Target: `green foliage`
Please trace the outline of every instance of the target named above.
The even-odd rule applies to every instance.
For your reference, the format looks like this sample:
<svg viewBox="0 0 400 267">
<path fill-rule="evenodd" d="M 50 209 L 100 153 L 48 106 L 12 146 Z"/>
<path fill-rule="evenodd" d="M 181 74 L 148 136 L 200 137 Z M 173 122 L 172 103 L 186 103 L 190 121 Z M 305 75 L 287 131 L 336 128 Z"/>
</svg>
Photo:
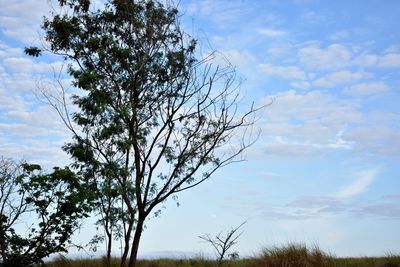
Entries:
<svg viewBox="0 0 400 267">
<path fill-rule="evenodd" d="M 66 252 L 70 242 L 70 237 L 79 226 L 80 220 L 88 216 L 91 209 L 92 196 L 89 190 L 81 183 L 80 178 L 69 169 L 55 167 L 52 173 L 43 174 L 39 165 L 24 163 L 18 164 L 9 160 L 1 159 L 0 164 L 0 204 L 1 210 L 0 233 L 0 256 L 5 266 L 28 266 L 34 263 L 41 263 L 42 259 L 56 252 Z M 16 223 L 22 219 L 28 226 L 26 233 L 20 233 L 15 229 Z M 37 221 L 29 220 L 30 217 Z"/>
<path fill-rule="evenodd" d="M 35 57 L 39 57 L 40 56 L 42 51 L 39 48 L 31 46 L 32 47 L 25 47 L 24 51 L 27 55 Z"/>
</svg>

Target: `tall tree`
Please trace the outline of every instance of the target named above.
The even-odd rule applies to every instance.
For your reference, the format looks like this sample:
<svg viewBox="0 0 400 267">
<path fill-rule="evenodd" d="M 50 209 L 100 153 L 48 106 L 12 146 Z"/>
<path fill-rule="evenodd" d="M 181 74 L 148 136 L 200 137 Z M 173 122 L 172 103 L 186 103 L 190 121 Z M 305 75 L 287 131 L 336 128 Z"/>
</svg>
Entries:
<svg viewBox="0 0 400 267">
<path fill-rule="evenodd" d="M 58 111 L 73 134 L 73 141 L 65 146 L 65 150 L 73 157 L 74 165 L 104 198 L 99 200 L 106 227 L 120 226 L 124 242 L 121 265 L 124 266 L 129 256 L 129 266 L 135 266 L 141 236 L 146 219 L 152 214 L 157 213 L 159 205 L 180 192 L 194 187 L 205 181 L 218 169 L 237 160 L 237 156 L 252 142 L 249 127 L 253 126 L 255 109 L 252 105 L 244 112 L 238 107 L 239 87 L 233 66 L 226 64 L 219 66 L 213 64 L 213 52 L 206 57 L 196 52 L 197 42 L 180 28 L 178 11 L 175 6 L 153 0 L 108 0 L 103 10 L 93 11 L 89 0 L 59 0 L 60 7 L 64 7 L 64 12 L 45 19 L 43 25 L 48 46 L 47 50 L 70 61 L 69 73 L 73 78 L 73 86 L 82 89 L 84 93 L 73 96 L 73 102 L 80 110 L 71 116 L 47 95 L 51 103 Z M 26 53 L 35 56 L 41 54 L 38 48 L 27 48 Z M 112 203 L 121 203 L 111 215 L 109 207 L 116 207 Z"/>
</svg>

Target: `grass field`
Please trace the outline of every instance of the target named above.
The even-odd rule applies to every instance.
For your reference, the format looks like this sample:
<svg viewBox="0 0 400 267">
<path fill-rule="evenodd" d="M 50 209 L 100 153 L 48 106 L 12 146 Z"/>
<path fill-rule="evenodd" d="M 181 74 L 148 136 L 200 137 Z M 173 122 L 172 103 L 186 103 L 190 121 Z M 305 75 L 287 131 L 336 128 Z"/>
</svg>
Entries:
<svg viewBox="0 0 400 267">
<path fill-rule="evenodd" d="M 259 255 L 252 258 L 236 260 L 227 260 L 222 263 L 221 267 L 379 267 L 400 267 L 400 255 L 388 255 L 380 257 L 339 258 L 328 254 L 322 251 L 317 247 L 308 247 L 300 244 L 290 244 L 283 247 L 264 248 Z M 139 261 L 138 267 L 215 267 L 219 265 L 213 260 L 198 258 L 192 259 L 165 259 L 143 260 Z M 105 266 L 105 259 L 94 259 L 72 260 L 60 256 L 53 261 L 45 264 L 44 267 L 101 267 Z M 118 263 L 118 259 L 113 259 L 112 266 L 119 267 Z"/>
</svg>

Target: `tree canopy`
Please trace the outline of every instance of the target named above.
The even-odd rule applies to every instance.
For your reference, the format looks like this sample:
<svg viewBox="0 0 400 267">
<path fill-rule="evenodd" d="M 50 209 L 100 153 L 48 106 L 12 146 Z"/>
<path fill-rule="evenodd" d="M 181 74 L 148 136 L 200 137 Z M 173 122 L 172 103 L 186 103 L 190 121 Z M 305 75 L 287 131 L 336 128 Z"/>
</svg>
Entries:
<svg viewBox="0 0 400 267">
<path fill-rule="evenodd" d="M 75 161 L 73 165 L 98 194 L 97 206 L 108 242 L 108 256 L 110 256 L 113 234 L 123 238 L 124 242 L 121 266 L 125 265 L 129 253 L 129 266 L 135 266 L 140 239 L 146 218 L 158 212 L 158 205 L 180 192 L 196 186 L 209 178 L 216 170 L 234 161 L 253 140 L 248 138 L 256 110 L 252 105 L 245 111 L 238 106 L 239 86 L 234 67 L 227 62 L 223 65 L 215 65 L 215 54 L 202 55 L 196 50 L 198 42 L 181 29 L 178 10 L 175 6 L 166 2 L 138 0 L 108 0 L 103 10 L 93 10 L 90 0 L 58 0 L 63 12 L 44 19 L 43 27 L 47 44 L 46 51 L 63 56 L 69 65 L 68 72 L 73 79 L 72 85 L 84 92 L 73 96 L 73 102 L 80 110 L 70 115 L 65 107 L 53 101 L 47 96 L 73 134 L 73 141 L 63 147 Z M 25 53 L 36 56 L 43 52 L 32 46 Z"/>
</svg>

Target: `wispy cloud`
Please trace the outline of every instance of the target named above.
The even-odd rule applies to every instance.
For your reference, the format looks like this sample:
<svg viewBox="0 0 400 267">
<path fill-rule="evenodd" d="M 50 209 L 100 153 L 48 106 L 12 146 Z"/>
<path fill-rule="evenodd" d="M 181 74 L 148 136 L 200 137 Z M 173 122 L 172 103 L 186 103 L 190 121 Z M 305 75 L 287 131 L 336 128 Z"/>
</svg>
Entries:
<svg viewBox="0 0 400 267">
<path fill-rule="evenodd" d="M 385 202 L 387 203 L 379 203 L 371 204 L 364 206 L 358 207 L 352 210 L 353 213 L 364 215 L 373 215 L 389 219 L 395 219 L 399 220 L 400 218 L 400 204 L 398 203 L 389 203 Z"/>
<path fill-rule="evenodd" d="M 341 198 L 333 196 L 327 196 L 315 195 L 313 196 L 300 196 L 286 202 L 276 203 L 266 202 L 243 198 L 226 198 L 227 203 L 226 208 L 235 209 L 238 207 L 245 210 L 255 210 L 260 217 L 269 221 L 279 220 L 280 221 L 285 220 L 289 221 L 292 220 L 296 221 L 323 218 L 335 216 L 358 216 L 371 217 L 383 219 L 400 220 L 400 203 L 398 199 L 384 200 L 368 200 L 362 203 L 354 202 L 347 198 Z"/>
<path fill-rule="evenodd" d="M 0 29 L 3 34 L 16 40 L 27 43 L 39 40 L 40 25 L 43 15 L 47 15 L 48 10 L 50 10 L 50 1 L 23 0 L 7 1 L 2 0 L 0 3 L 1 8 L 0 11 L 0 23 L 2 26 Z"/>
<path fill-rule="evenodd" d="M 286 32 L 282 30 L 279 30 L 271 28 L 262 28 L 257 31 L 262 35 L 266 37 L 272 38 L 281 37 L 286 35 Z"/>
<path fill-rule="evenodd" d="M 277 66 L 270 64 L 260 64 L 260 69 L 265 73 L 269 75 L 275 75 L 285 79 L 304 80 L 306 79 L 306 75 L 305 72 L 298 67 L 296 66 Z"/>
<path fill-rule="evenodd" d="M 301 48 L 298 51 L 298 55 L 300 63 L 304 66 L 309 69 L 318 70 L 328 70 L 337 69 L 345 67 L 349 65 L 352 58 L 352 54 L 351 51 L 341 44 L 331 44 L 325 48 L 321 48 L 318 44 L 312 44 Z"/>
<path fill-rule="evenodd" d="M 259 69 L 264 73 L 270 76 L 275 76 L 290 81 L 290 84 L 292 88 L 306 89 L 310 89 L 310 84 L 309 79 L 307 73 L 303 71 L 300 67 L 291 65 L 287 66 L 279 66 L 271 64 L 260 64 Z"/>
<path fill-rule="evenodd" d="M 339 30 L 341 31 L 337 31 L 329 36 L 329 38 L 330 40 L 337 41 L 348 38 L 350 35 L 350 31 L 348 30 Z"/>
<path fill-rule="evenodd" d="M 189 4 L 187 8 L 189 14 L 196 15 L 196 16 L 201 15 L 206 17 L 211 20 L 215 22 L 218 27 L 224 28 L 232 24 L 232 23 L 240 21 L 243 16 L 251 11 L 253 7 L 240 2 L 235 1 L 229 2 L 221 1 L 205 0 L 203 1 L 195 1 Z"/>
<path fill-rule="evenodd" d="M 378 66 L 381 67 L 389 67 L 393 68 L 393 67 L 397 68 L 400 67 L 400 54 L 390 53 L 392 54 L 387 54 L 381 57 L 379 60 Z"/>
<path fill-rule="evenodd" d="M 356 179 L 349 184 L 345 186 L 338 191 L 332 195 L 338 198 L 349 198 L 360 194 L 368 190 L 369 186 L 374 182 L 377 177 L 379 173 L 379 169 L 370 169 L 361 171 L 356 175 Z"/>
<path fill-rule="evenodd" d="M 333 72 L 314 81 L 314 85 L 321 87 L 330 88 L 335 86 L 339 84 L 346 84 L 351 83 L 365 79 L 373 76 L 373 74 L 372 73 L 362 72 L 355 72 L 344 70 L 341 71 Z"/>
<path fill-rule="evenodd" d="M 354 144 L 359 141 L 355 138 L 349 138 L 345 137 L 345 133 L 349 131 L 348 126 L 361 123 L 365 120 L 364 116 L 359 110 L 358 103 L 354 101 L 348 101 L 337 98 L 327 93 L 319 91 L 314 91 L 302 93 L 294 91 L 285 92 L 273 95 L 275 102 L 268 108 L 263 121 L 261 140 L 264 146 L 256 146 L 263 149 L 267 156 L 290 156 L 294 157 L 315 156 L 339 150 L 348 150 L 352 151 Z"/>
<path fill-rule="evenodd" d="M 325 47 L 320 45 L 319 43 L 309 43 L 298 49 L 298 60 L 300 64 L 309 70 L 329 71 L 350 68 L 355 66 L 369 68 L 373 67 L 386 68 L 396 68 L 400 67 L 400 55 L 395 48 L 391 47 L 388 48 L 387 53 L 383 54 L 377 54 L 371 53 L 367 50 L 360 50 L 360 48 L 348 46 L 344 44 L 338 43 L 331 44 Z"/>
<path fill-rule="evenodd" d="M 310 10 L 306 10 L 301 13 L 301 21 L 306 24 L 320 24 L 326 21 L 327 20 L 327 16 L 324 16 L 326 15 L 316 13 Z"/>
<path fill-rule="evenodd" d="M 379 59 L 379 56 L 372 54 L 370 54 L 366 53 L 368 54 L 364 54 L 358 55 L 355 59 L 354 57 L 353 63 L 355 66 L 366 67 L 372 67 L 376 65 Z"/>
<path fill-rule="evenodd" d="M 385 82 L 381 81 L 376 81 L 378 82 L 373 82 L 363 83 L 357 84 L 344 89 L 344 93 L 355 96 L 363 96 L 377 94 L 387 92 L 390 90 L 388 86 Z"/>
</svg>

